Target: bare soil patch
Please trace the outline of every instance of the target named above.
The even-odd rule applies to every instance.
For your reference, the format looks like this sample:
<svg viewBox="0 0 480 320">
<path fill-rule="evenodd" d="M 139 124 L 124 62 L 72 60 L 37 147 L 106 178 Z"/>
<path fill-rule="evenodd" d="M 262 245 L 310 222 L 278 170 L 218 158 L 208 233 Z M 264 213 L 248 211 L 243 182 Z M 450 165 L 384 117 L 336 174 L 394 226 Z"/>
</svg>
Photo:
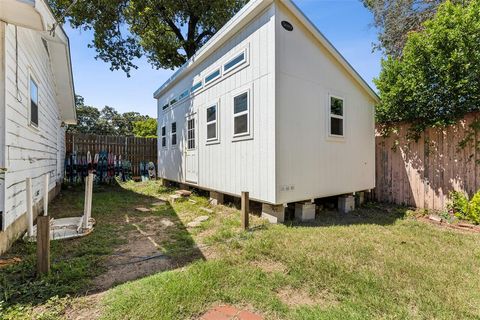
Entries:
<svg viewBox="0 0 480 320">
<path fill-rule="evenodd" d="M 335 305 L 339 303 L 335 296 L 331 292 L 326 289 L 320 292 L 313 295 L 303 289 L 298 289 L 290 287 L 285 287 L 278 291 L 277 295 L 282 302 L 291 307 L 306 306 L 319 306 L 323 308 L 327 308 Z"/>
<path fill-rule="evenodd" d="M 277 273 L 282 273 L 286 274 L 288 272 L 288 268 L 285 265 L 278 261 L 268 260 L 257 260 L 252 262 L 252 265 L 259 268 L 268 273 L 279 272 Z"/>
</svg>

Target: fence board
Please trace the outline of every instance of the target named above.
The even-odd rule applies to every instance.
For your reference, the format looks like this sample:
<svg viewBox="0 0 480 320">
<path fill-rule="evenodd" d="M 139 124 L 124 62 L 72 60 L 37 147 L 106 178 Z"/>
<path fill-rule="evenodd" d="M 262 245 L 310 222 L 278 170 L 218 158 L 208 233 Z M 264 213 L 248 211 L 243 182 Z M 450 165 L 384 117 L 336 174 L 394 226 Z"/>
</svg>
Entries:
<svg viewBox="0 0 480 320">
<path fill-rule="evenodd" d="M 122 159 L 131 161 L 132 165 L 132 173 L 135 177 L 140 175 L 139 167 L 140 161 L 157 163 L 157 138 L 140 138 L 121 136 L 108 136 L 85 134 L 78 134 L 66 133 L 66 152 L 69 154 L 74 151 L 81 154 L 86 154 L 88 150 L 93 155 L 101 151 L 105 150 L 118 156 L 121 155 Z"/>
<path fill-rule="evenodd" d="M 477 150 L 480 137 L 470 126 L 480 119 L 480 112 L 466 114 L 464 119 L 452 126 L 445 128 L 430 128 L 425 130 L 417 142 L 406 140 L 409 124 L 401 124 L 397 132 L 384 137 L 377 133 L 376 142 L 376 179 L 377 185 L 373 195 L 378 201 L 395 203 L 430 209 L 443 210 L 448 202 L 448 195 L 451 190 L 463 191 L 471 197 L 480 187 L 480 170 L 479 166 L 480 154 Z M 464 147 L 460 147 L 460 143 L 470 136 Z"/>
</svg>

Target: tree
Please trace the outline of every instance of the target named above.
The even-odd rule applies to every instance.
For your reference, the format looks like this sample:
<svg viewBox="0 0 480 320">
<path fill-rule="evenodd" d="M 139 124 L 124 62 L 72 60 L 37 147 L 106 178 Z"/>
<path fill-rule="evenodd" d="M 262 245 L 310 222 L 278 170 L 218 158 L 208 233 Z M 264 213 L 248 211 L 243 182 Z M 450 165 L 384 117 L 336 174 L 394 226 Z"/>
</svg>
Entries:
<svg viewBox="0 0 480 320">
<path fill-rule="evenodd" d="M 66 12 L 73 0 L 48 0 L 57 16 L 67 15 L 67 19 L 73 27 L 94 31 L 93 43 L 88 46 L 96 48 L 97 57 L 111 64 L 111 70 L 123 69 L 128 75 L 132 68 L 137 68 L 134 62 L 135 59 L 145 55 L 151 64 L 157 68 L 173 69 L 182 65 L 207 41 L 245 4 L 248 0 L 117 0 L 79 1 Z"/>
<path fill-rule="evenodd" d="M 424 23 L 422 31 L 410 33 L 407 38 L 401 59 L 389 57 L 382 62 L 382 69 L 379 78 L 374 81 L 380 92 L 381 102 L 376 111 L 378 122 L 388 125 L 400 121 L 407 121 L 413 124 L 413 132 L 417 134 L 430 126 L 444 126 L 454 123 L 468 112 L 480 109 L 480 0 L 472 0 L 468 6 L 464 6 L 448 1 L 440 6 L 434 18 Z"/>
<path fill-rule="evenodd" d="M 375 49 L 382 49 L 387 56 L 400 57 L 409 32 L 421 31 L 423 27 L 423 23 L 434 16 L 437 10 L 439 5 L 445 2 L 445 0 L 363 0 L 364 5 L 374 14 L 374 24 L 379 30 L 378 39 L 379 37 L 379 43 L 375 45 Z M 468 3 L 470 0 L 453 0 L 457 3 Z"/>
<path fill-rule="evenodd" d="M 105 135 L 122 135 L 129 136 L 133 135 L 133 127 L 135 122 L 140 121 L 144 121 L 150 118 L 137 112 L 128 112 L 121 114 L 112 107 L 106 106 L 101 110 L 100 110 L 95 107 L 85 105 L 84 99 L 81 95 L 76 95 L 76 107 L 78 122 L 76 126 L 68 126 L 67 132 L 78 133 L 83 133 Z"/>
<path fill-rule="evenodd" d="M 157 120 L 153 118 L 148 118 L 148 119 L 141 121 L 137 121 L 133 123 L 133 134 L 137 137 L 152 138 L 156 138 L 157 136 Z"/>
</svg>

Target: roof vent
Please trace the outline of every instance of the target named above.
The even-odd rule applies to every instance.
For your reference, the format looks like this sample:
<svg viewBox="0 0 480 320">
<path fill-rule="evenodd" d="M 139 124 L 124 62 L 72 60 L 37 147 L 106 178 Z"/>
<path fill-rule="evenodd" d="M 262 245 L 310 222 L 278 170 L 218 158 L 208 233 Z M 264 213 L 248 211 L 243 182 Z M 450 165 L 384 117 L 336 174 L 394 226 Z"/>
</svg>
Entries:
<svg viewBox="0 0 480 320">
<path fill-rule="evenodd" d="M 290 22 L 286 21 L 282 21 L 281 23 L 282 27 L 288 31 L 292 31 L 293 30 L 293 26 Z"/>
</svg>

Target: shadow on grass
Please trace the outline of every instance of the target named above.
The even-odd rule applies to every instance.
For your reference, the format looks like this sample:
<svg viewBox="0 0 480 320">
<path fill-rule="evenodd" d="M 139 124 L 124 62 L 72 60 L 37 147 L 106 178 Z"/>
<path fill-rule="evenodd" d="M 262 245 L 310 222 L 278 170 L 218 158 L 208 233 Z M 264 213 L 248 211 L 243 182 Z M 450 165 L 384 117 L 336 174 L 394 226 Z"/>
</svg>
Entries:
<svg viewBox="0 0 480 320">
<path fill-rule="evenodd" d="M 341 226 L 358 225 L 380 225 L 384 226 L 393 224 L 400 219 L 404 219 L 407 215 L 407 208 L 377 203 L 369 203 L 361 207 L 360 207 L 353 211 L 346 213 L 342 213 L 337 210 L 323 210 L 316 214 L 316 220 L 309 222 L 299 222 L 295 220 L 291 220 L 286 223 L 289 226 L 316 227 Z M 294 210 L 290 208 L 290 216 L 294 215 Z"/>
<path fill-rule="evenodd" d="M 117 266 L 127 266 L 129 275 L 111 283 L 112 286 L 150 274 L 186 265 L 195 260 L 204 259 L 203 255 L 196 247 L 193 239 L 173 208 L 168 204 L 154 208 L 153 203 L 158 202 L 159 198 L 130 190 L 115 183 L 111 185 L 94 186 L 92 217 L 96 219 L 95 230 L 88 236 L 81 238 L 51 242 L 51 272 L 47 276 L 36 276 L 36 244 L 18 240 L 3 257 L 19 257 L 22 262 L 0 269 L 0 307 L 8 307 L 16 304 L 33 305 L 42 304 L 54 296 L 63 297 L 68 295 L 79 296 L 89 293 L 96 288 L 94 281 L 100 276 L 109 272 L 109 268 L 116 268 L 115 273 L 120 275 L 125 269 Z M 61 193 L 51 204 L 49 210 L 52 217 L 56 218 L 83 215 L 84 188 L 80 186 L 65 187 Z M 157 188 L 149 194 L 166 194 L 171 191 L 153 182 L 149 188 Z M 162 232 L 154 232 L 160 220 L 172 222 L 168 227 L 163 226 Z M 134 209 L 139 206 L 152 207 L 152 212 L 140 213 Z M 146 229 L 148 234 L 143 234 L 133 225 L 134 223 L 141 229 Z M 155 248 L 147 237 L 158 243 L 159 247 Z M 150 268 L 144 269 L 137 266 L 150 263 Z M 152 246 L 147 249 L 139 247 L 144 244 Z M 163 259 L 171 263 L 155 263 Z M 130 218 L 130 223 L 125 222 L 127 214 Z M 118 257 L 119 249 L 122 257 Z M 101 287 L 102 290 L 109 287 Z"/>
</svg>

